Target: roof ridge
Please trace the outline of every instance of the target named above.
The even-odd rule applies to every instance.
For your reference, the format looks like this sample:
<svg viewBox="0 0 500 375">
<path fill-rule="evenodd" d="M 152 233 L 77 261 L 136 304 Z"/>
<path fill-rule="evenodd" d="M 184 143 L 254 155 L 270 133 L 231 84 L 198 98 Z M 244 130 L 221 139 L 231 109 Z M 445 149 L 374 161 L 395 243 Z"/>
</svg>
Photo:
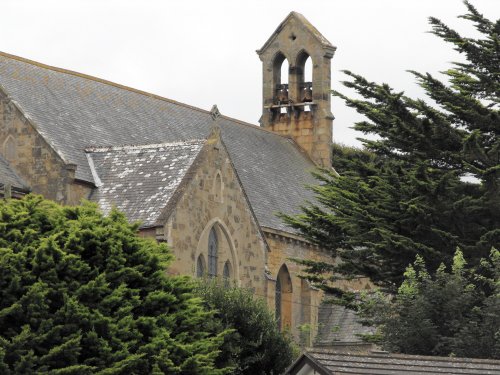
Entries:
<svg viewBox="0 0 500 375">
<path fill-rule="evenodd" d="M 295 11 L 291 11 L 279 25 L 271 35 L 260 49 L 256 50 L 257 54 L 261 55 L 267 48 L 281 31 L 290 19 L 294 18 L 301 22 L 308 32 L 326 49 L 335 51 L 336 47 L 325 37 L 319 32 L 315 26 L 311 24 L 309 20 L 303 15 L 300 13 Z"/>
<path fill-rule="evenodd" d="M 15 55 L 0 51 L 0 56 L 23 62 L 37 67 L 75 76 L 108 85 L 146 96 L 160 100 L 208 114 L 210 114 L 210 111 L 178 101 L 155 94 L 128 86 L 91 75 L 49 65 L 40 62 Z M 254 124 L 225 115 L 221 115 L 221 118 L 229 120 L 245 126 L 251 127 L 277 136 L 283 137 L 283 136 Z"/>
<path fill-rule="evenodd" d="M 151 93 L 128 86 L 91 75 L 49 65 L 33 60 L 10 54 L 0 51 L 0 56 L 2 56 L 26 63 L 31 65 L 65 74 L 73 75 L 82 78 L 87 79 L 104 84 L 112 86 L 129 91 L 133 92 L 150 97 L 166 101 L 183 106 L 197 110 L 203 112 L 209 113 L 209 111 L 180 102 L 155 94 Z"/>
<path fill-rule="evenodd" d="M 168 147 L 184 145 L 201 144 L 205 143 L 207 139 L 193 139 L 195 140 L 180 141 L 172 142 L 168 142 L 153 144 L 131 145 L 105 146 L 92 146 L 85 148 L 85 153 L 93 153 L 114 151 L 135 150 L 147 149 L 151 149 L 163 147 Z"/>
</svg>

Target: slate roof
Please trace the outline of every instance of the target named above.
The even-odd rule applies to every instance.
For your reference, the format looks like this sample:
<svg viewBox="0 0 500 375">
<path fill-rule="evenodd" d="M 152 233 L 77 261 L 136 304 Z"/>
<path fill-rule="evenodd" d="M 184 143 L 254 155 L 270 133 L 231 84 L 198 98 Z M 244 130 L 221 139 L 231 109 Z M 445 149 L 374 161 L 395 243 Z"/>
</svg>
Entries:
<svg viewBox="0 0 500 375">
<path fill-rule="evenodd" d="M 13 188 L 20 190 L 27 191 L 29 190 L 28 185 L 22 178 L 18 176 L 15 172 L 10 166 L 8 162 L 0 155 L 0 184 L 4 185 L 9 184 Z"/>
<path fill-rule="evenodd" d="M 326 302 L 322 302 L 318 309 L 318 331 L 315 342 L 316 346 L 328 346 L 337 343 L 361 343 L 362 341 L 359 335 L 374 333 L 375 329 L 374 327 L 363 326 L 359 321 L 355 312 L 344 307 L 336 305 Z"/>
<path fill-rule="evenodd" d="M 195 139 L 206 139 L 210 131 L 212 119 L 207 111 L 92 77 L 51 67 L 0 52 L 0 87 L 20 108 L 49 143 L 67 163 L 77 164 L 76 178 L 90 182 L 94 181 L 84 150 L 91 146 L 101 146 L 138 145 L 179 142 Z M 222 139 L 226 146 L 260 225 L 279 230 L 292 231 L 275 216 L 275 212 L 296 213 L 303 200 L 312 199 L 312 194 L 304 188 L 304 184 L 314 184 L 315 180 L 309 173 L 315 165 L 296 145 L 291 139 L 274 134 L 256 126 L 223 116 L 218 119 Z"/>
<path fill-rule="evenodd" d="M 204 145 L 204 141 L 191 141 L 157 145 L 96 148 L 87 150 L 91 165 L 95 171 L 95 177 L 98 181 L 98 188 L 94 190 L 91 199 L 99 204 L 104 213 L 108 213 L 113 206 L 124 212 L 130 221 L 140 221 L 143 227 L 152 226 L 173 195 L 189 168 Z"/>
<path fill-rule="evenodd" d="M 424 356 L 393 354 L 382 352 L 356 355 L 345 353 L 338 353 L 333 351 L 317 349 L 311 349 L 305 353 L 289 368 L 285 374 L 295 375 L 307 365 L 321 375 L 342 374 L 363 374 L 380 375 L 403 374 L 426 375 L 431 374 L 500 375 L 500 361 L 479 359 Z"/>
</svg>

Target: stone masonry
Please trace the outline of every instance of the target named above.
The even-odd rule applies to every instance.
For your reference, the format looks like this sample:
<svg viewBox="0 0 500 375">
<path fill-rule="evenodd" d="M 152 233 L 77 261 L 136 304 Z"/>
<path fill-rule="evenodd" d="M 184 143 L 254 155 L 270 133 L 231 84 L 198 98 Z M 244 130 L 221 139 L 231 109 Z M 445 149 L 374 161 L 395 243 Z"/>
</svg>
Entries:
<svg viewBox="0 0 500 375">
<path fill-rule="evenodd" d="M 87 196 L 91 189 L 83 185 L 73 187 L 76 167 L 74 164 L 66 164 L 46 140 L 37 132 L 29 119 L 21 113 L 15 102 L 11 101 L 0 89 L 0 143 L 2 153 L 12 167 L 27 183 L 34 192 L 61 203 L 78 203 L 81 197 Z"/>
<path fill-rule="evenodd" d="M 229 261 L 231 265 L 231 278 L 237 285 L 252 289 L 256 295 L 264 297 L 266 292 L 265 271 L 267 248 L 261 232 L 226 150 L 216 131 L 210 137 L 188 173 L 187 182 L 181 187 L 182 195 L 176 203 L 164 225 L 164 237 L 168 242 L 175 256 L 175 260 L 169 269 L 170 273 L 196 275 L 196 261 L 201 254 L 206 261 L 208 254 L 208 234 L 213 225 L 216 230 L 219 245 L 217 271 L 221 276 L 225 262 Z"/>
<path fill-rule="evenodd" d="M 279 134 L 292 137 L 307 154 L 318 164 L 324 167 L 331 167 L 332 120 L 333 116 L 330 109 L 331 105 L 331 60 L 336 49 L 300 14 L 291 11 L 289 16 L 282 22 L 275 32 L 257 53 L 263 64 L 263 113 L 261 119 L 262 126 Z M 280 93 L 278 87 L 282 84 L 281 69 L 282 64 L 287 64 L 289 68 L 288 88 Z M 311 86 L 305 86 L 304 77 L 305 62 L 309 57 L 312 61 L 312 79 Z M 312 86 L 312 93 L 305 94 Z"/>
</svg>

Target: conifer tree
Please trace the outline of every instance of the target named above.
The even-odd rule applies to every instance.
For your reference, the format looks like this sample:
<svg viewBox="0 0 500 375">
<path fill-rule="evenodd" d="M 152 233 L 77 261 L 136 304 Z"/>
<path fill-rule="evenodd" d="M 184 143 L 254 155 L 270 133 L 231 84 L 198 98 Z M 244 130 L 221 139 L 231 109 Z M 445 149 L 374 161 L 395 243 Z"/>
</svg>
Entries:
<svg viewBox="0 0 500 375">
<path fill-rule="evenodd" d="M 445 71 L 446 83 L 431 75 L 412 72 L 431 100 L 414 99 L 394 90 L 386 84 L 378 84 L 345 70 L 350 79 L 344 85 L 355 90 L 362 99 L 349 98 L 335 90 L 334 94 L 343 99 L 346 104 L 365 116 L 366 120 L 355 124 L 354 129 L 375 137 L 362 139 L 364 150 L 334 147 L 333 165 L 340 175 L 325 170 L 315 174 L 321 183 L 312 188 L 318 201 L 303 208 L 303 214 L 294 217 L 284 216 L 285 221 L 310 240 L 326 247 L 343 261 L 336 267 L 306 261 L 313 280 L 321 281 L 320 273 L 369 276 L 373 281 L 393 292 L 401 282 L 406 266 L 419 254 L 433 273 L 443 261 L 450 265 L 456 248 L 460 247 L 471 266 L 488 255 L 493 246 L 500 247 L 500 21 L 493 22 L 484 17 L 469 3 L 465 2 L 468 12 L 462 18 L 471 22 L 480 34 L 478 39 L 463 37 L 437 19 L 431 17 L 432 33 L 451 44 L 464 58 Z"/>
<path fill-rule="evenodd" d="M 105 218 L 92 203 L 74 207 L 63 207 L 37 196 L 28 196 L 21 200 L 0 200 L 0 373 L 8 374 L 214 374 L 228 373 L 228 369 L 218 369 L 213 365 L 226 332 L 215 335 L 205 328 L 212 317 L 194 294 L 192 284 L 186 277 L 166 277 L 163 261 L 171 258 L 165 246 L 136 236 L 137 226 L 129 225 L 124 215 L 114 210 Z"/>
</svg>

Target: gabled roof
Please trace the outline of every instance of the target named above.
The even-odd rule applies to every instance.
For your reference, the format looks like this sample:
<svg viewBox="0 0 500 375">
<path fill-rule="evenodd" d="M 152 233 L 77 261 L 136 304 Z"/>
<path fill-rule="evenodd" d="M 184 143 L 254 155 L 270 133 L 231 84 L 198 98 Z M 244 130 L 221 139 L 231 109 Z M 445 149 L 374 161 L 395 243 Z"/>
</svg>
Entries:
<svg viewBox="0 0 500 375">
<path fill-rule="evenodd" d="M 164 208 L 168 203 L 204 144 L 204 141 L 189 141 L 154 145 L 95 148 L 87 150 L 90 163 L 99 182 L 97 187 L 91 196 L 91 200 L 96 201 L 106 214 L 114 207 L 125 213 L 130 222 L 140 221 L 142 227 L 153 226 Z"/>
<path fill-rule="evenodd" d="M 0 88 L 12 99 L 35 126 L 37 130 L 53 147 L 65 162 L 77 164 L 76 178 L 88 182 L 95 183 L 85 152 L 86 148 L 93 146 L 157 144 L 162 143 L 183 142 L 195 139 L 206 139 L 211 129 L 212 120 L 208 111 L 93 77 L 45 65 L 0 52 Z M 291 139 L 274 134 L 259 127 L 230 118 L 222 116 L 218 119 L 222 137 L 258 220 L 261 226 L 291 232 L 274 213 L 297 213 L 299 205 L 308 199 L 312 199 L 312 194 L 303 185 L 316 183 L 309 172 L 316 167 Z"/>
<path fill-rule="evenodd" d="M 267 48 L 277 37 L 286 24 L 293 19 L 297 20 L 318 42 L 321 45 L 325 48 L 330 50 L 335 51 L 336 47 L 331 44 L 302 14 L 292 11 L 288 15 L 280 24 L 274 32 L 264 44 L 261 49 L 257 50 L 257 54 L 261 55 Z"/>
<path fill-rule="evenodd" d="M 19 176 L 16 173 L 11 167 L 9 163 L 0 154 L 0 184 L 6 186 L 4 185 L 9 185 L 16 190 L 28 192 L 29 190 L 28 184 Z"/>
<path fill-rule="evenodd" d="M 284 373 L 292 375 L 301 374 L 307 375 L 312 374 L 312 370 L 321 375 L 344 374 L 368 374 L 372 375 L 411 374 L 419 375 L 432 374 L 446 374 L 451 375 L 455 374 L 470 375 L 500 375 L 500 361 L 496 360 L 427 356 L 392 354 L 381 352 L 370 354 L 359 354 L 339 353 L 332 351 L 317 349 L 310 349 L 299 357 L 297 361 Z M 312 369 L 308 373 L 306 369 Z"/>
</svg>

